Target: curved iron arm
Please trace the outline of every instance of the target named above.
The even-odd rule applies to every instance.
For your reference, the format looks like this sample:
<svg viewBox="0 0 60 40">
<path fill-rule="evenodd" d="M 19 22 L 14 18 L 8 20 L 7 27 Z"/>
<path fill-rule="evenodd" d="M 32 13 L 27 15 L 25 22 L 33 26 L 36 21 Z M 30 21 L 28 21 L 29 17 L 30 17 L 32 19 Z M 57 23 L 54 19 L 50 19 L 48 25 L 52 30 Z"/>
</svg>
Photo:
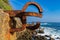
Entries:
<svg viewBox="0 0 60 40">
<path fill-rule="evenodd" d="M 29 5 L 33 5 L 37 7 L 40 14 L 41 12 L 42 14 L 42 8 L 39 6 L 41 5 L 39 5 L 35 2 L 29 2 L 23 7 L 22 12 L 24 12 L 26 10 Z"/>
<path fill-rule="evenodd" d="M 32 16 L 41 17 L 42 16 L 41 12 L 42 14 L 42 8 L 40 7 L 41 6 L 34 2 L 28 2 L 23 8 L 23 9 L 19 11 L 20 10 L 16 11 L 17 10 L 12 11 L 8 10 L 10 11 L 4 11 L 7 12 L 10 16 L 11 17 L 19 16 L 17 17 L 21 18 L 22 23 L 22 25 L 23 23 L 22 28 L 14 28 L 10 29 L 10 32 L 22 31 L 23 30 L 26 28 L 31 29 L 31 27 L 26 27 L 26 16 Z M 39 12 L 39 14 L 38 14 L 34 12 L 25 12 L 26 9 L 29 5 L 33 5 L 37 7 Z M 32 27 L 35 28 L 31 30 L 34 30 L 40 26 L 40 24 L 38 23 L 34 26 Z M 24 13 L 24 14 L 23 15 L 23 13 Z"/>
<path fill-rule="evenodd" d="M 40 17 L 41 15 L 34 12 L 21 12 L 21 11 L 16 11 L 15 9 L 14 11 L 6 11 L 7 13 L 9 13 L 11 20 L 14 20 L 14 17 L 19 17 L 21 19 L 23 25 L 22 25 L 22 28 L 12 28 L 10 29 L 10 32 L 18 32 L 18 31 L 21 31 L 24 30 L 25 28 L 28 28 L 29 29 L 30 28 L 31 29 L 31 27 L 28 26 L 28 27 L 26 26 L 26 16 L 36 16 L 36 17 Z M 35 26 L 32 27 L 32 28 L 34 28 L 34 30 L 37 29 L 40 25 L 36 24 Z M 38 15 L 39 15 L 39 16 Z M 38 26 L 37 25 L 38 25 Z M 14 26 L 15 27 L 15 26 Z M 32 30 L 33 30 L 33 29 Z"/>
<path fill-rule="evenodd" d="M 22 14 L 21 16 L 34 16 L 34 17 L 39 17 L 39 18 L 42 18 L 42 14 L 36 13 L 36 12 L 22 12 L 21 14 Z M 24 13 L 24 14 L 23 14 Z M 19 15 L 19 14 L 18 15 Z"/>
</svg>

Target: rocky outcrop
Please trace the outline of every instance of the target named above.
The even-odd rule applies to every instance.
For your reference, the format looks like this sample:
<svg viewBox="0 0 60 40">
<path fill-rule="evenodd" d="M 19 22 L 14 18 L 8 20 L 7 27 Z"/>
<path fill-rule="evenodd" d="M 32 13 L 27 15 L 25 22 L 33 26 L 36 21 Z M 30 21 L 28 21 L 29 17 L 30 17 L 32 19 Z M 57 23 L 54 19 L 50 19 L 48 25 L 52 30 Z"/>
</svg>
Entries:
<svg viewBox="0 0 60 40">
<path fill-rule="evenodd" d="M 9 32 L 10 27 L 9 26 L 9 21 L 10 19 L 8 14 L 4 12 L 0 9 L 0 40 L 9 40 L 10 37 Z"/>
<path fill-rule="evenodd" d="M 46 36 L 39 36 L 41 35 L 33 37 L 34 39 L 35 40 L 48 40 L 44 37 Z"/>
<path fill-rule="evenodd" d="M 9 14 L 4 12 L 4 11 L 0 9 L 0 40 L 16 40 L 16 32 L 12 35 L 10 32 L 10 28 L 9 24 L 10 20 Z"/>
<path fill-rule="evenodd" d="M 19 40 L 46 40 L 48 39 L 44 36 L 42 36 L 40 35 L 36 36 L 37 33 L 34 29 L 34 31 L 27 29 L 25 29 L 24 33 L 23 31 L 19 34 L 20 36 L 16 39 Z M 17 35 L 18 35 L 18 34 L 17 33 Z"/>
<path fill-rule="evenodd" d="M 55 39 L 50 37 L 50 40 L 55 40 Z"/>
<path fill-rule="evenodd" d="M 32 40 L 32 31 L 27 29 L 25 29 L 25 31 L 20 32 L 20 36 L 16 39 L 19 40 Z M 17 35 L 18 35 L 18 34 L 17 33 Z"/>
</svg>

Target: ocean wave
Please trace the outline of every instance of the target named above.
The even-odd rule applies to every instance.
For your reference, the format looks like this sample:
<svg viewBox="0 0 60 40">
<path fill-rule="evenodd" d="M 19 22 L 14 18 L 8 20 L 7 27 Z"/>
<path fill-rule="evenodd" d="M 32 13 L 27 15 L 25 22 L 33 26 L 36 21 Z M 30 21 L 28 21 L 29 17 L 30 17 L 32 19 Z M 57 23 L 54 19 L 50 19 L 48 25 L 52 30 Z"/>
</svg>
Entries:
<svg viewBox="0 0 60 40">
<path fill-rule="evenodd" d="M 55 29 L 55 28 L 46 27 L 42 27 L 40 28 L 44 28 L 44 34 L 40 34 L 41 35 L 50 35 L 52 38 L 57 39 L 59 37 L 60 38 L 60 30 Z M 38 34 L 38 35 L 39 35 L 39 34 Z M 59 39 L 59 40 L 60 40 L 60 39 Z"/>
<path fill-rule="evenodd" d="M 41 25 L 47 25 L 49 23 L 41 23 Z"/>
</svg>

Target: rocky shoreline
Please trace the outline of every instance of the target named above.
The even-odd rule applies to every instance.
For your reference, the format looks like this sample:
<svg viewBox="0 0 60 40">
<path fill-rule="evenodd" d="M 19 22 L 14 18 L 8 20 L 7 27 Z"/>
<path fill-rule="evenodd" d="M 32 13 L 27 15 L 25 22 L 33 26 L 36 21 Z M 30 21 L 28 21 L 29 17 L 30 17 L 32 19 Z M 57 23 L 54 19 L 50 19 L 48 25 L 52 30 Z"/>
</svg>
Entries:
<svg viewBox="0 0 60 40">
<path fill-rule="evenodd" d="M 48 35 L 41 35 L 44 34 L 44 32 L 40 30 L 38 30 L 39 32 L 36 31 L 34 30 L 34 31 L 27 29 L 24 32 L 20 33 L 20 36 L 17 38 L 17 40 L 56 40 Z M 41 32 L 40 31 L 41 31 Z M 43 32 L 43 33 L 42 33 Z M 18 34 L 17 34 L 18 35 Z"/>
<path fill-rule="evenodd" d="M 48 39 L 44 37 L 46 36 L 37 35 L 39 36 L 35 35 L 38 33 L 35 31 L 31 31 L 33 30 L 26 29 L 26 31 L 21 33 L 19 37 L 18 36 L 17 40 L 46 40 Z M 18 35 L 18 34 L 17 33 L 17 35 Z"/>
</svg>

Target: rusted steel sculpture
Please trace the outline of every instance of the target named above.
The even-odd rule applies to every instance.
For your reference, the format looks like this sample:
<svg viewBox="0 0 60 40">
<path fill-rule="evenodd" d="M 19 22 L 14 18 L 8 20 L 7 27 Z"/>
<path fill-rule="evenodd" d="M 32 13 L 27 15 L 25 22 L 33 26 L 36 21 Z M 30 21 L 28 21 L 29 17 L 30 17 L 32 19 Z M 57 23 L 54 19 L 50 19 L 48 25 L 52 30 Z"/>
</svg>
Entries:
<svg viewBox="0 0 60 40">
<path fill-rule="evenodd" d="M 28 2 L 23 8 L 22 10 L 5 10 L 5 12 L 9 13 L 11 20 L 12 21 L 16 21 L 14 19 L 14 17 L 19 17 L 20 18 L 23 25 L 22 24 L 22 28 L 14 28 L 15 26 L 14 27 L 15 23 L 16 22 L 13 22 L 12 28 L 10 30 L 10 32 L 15 32 L 22 31 L 26 28 L 30 29 L 30 30 L 34 30 L 38 28 L 40 25 L 41 24 L 37 22 L 36 25 L 32 26 L 26 26 L 26 18 L 27 16 L 31 16 L 40 17 L 41 19 L 42 15 L 42 8 L 40 7 L 41 6 L 34 2 Z M 40 13 L 32 12 L 25 12 L 26 9 L 29 5 L 33 5 L 37 7 L 39 12 Z M 10 25 L 11 27 L 11 22 L 10 21 Z M 33 28 L 34 29 L 32 29 L 32 28 Z"/>
</svg>

